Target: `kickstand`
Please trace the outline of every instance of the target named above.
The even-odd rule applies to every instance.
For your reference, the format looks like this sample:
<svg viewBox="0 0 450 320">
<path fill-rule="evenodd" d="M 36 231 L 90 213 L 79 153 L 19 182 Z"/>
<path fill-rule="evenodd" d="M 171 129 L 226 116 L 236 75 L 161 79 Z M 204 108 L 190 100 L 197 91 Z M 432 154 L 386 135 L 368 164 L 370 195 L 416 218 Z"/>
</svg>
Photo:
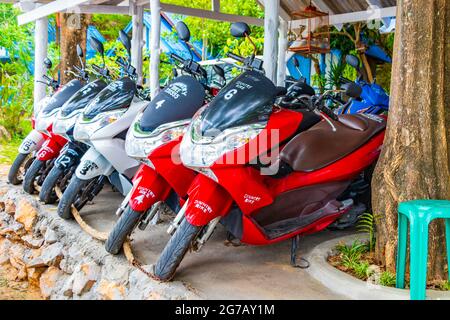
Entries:
<svg viewBox="0 0 450 320">
<path fill-rule="evenodd" d="M 297 253 L 299 245 L 300 237 L 298 234 L 297 236 L 296 236 L 292 238 L 291 253 L 291 266 L 295 268 L 305 269 L 309 268 L 310 264 L 309 261 L 304 258 L 300 257 L 299 262 L 300 260 L 300 264 L 297 264 Z"/>
</svg>

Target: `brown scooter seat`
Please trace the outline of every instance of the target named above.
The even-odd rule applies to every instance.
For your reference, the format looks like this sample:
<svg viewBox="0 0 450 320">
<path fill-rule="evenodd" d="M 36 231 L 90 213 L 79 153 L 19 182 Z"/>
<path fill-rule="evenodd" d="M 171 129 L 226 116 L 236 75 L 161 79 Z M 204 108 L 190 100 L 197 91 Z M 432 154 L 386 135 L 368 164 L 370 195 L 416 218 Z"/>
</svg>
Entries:
<svg viewBox="0 0 450 320">
<path fill-rule="evenodd" d="M 339 116 L 339 121 L 331 121 L 336 129 L 335 131 L 328 122 L 322 121 L 309 129 L 299 134 L 290 141 L 280 153 L 281 160 L 290 165 L 294 171 L 311 172 L 325 167 L 339 160 L 348 155 L 363 145 L 376 135 L 386 128 L 386 119 L 377 116 L 357 114 L 359 115 L 343 115 Z"/>
</svg>

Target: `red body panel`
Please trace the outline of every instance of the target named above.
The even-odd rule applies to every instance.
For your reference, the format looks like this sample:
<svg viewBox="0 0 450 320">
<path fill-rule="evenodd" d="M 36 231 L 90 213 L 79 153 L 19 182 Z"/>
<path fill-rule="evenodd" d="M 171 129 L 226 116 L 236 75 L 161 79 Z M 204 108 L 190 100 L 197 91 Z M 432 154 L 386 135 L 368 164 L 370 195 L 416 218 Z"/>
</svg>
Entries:
<svg viewBox="0 0 450 320">
<path fill-rule="evenodd" d="M 164 201 L 170 193 L 171 189 L 165 180 L 153 169 L 145 165 L 141 165 L 138 171 L 133 178 L 133 187 L 131 193 L 131 197 L 129 201 L 129 204 L 132 209 L 139 212 L 145 212 L 154 204 L 159 201 Z"/>
<path fill-rule="evenodd" d="M 196 226 L 204 226 L 217 217 L 225 215 L 230 209 L 234 199 L 217 183 L 207 177 L 202 175 L 198 175 L 193 182 L 191 187 L 188 192 L 189 198 L 185 216 L 189 223 Z"/>
<path fill-rule="evenodd" d="M 47 161 L 56 158 L 59 154 L 61 150 L 67 142 L 67 139 L 59 135 L 54 134 L 52 131 L 52 126 L 51 124 L 47 130 L 50 134 L 50 136 L 46 137 L 46 141 L 45 141 L 40 149 L 37 153 L 37 159 L 41 161 Z"/>
<path fill-rule="evenodd" d="M 179 148 L 181 138 L 163 145 L 151 152 L 148 157 L 156 169 L 153 169 L 143 164 L 133 179 L 133 185 L 132 194 L 129 203 L 132 209 L 136 211 L 145 212 L 155 203 L 159 201 L 165 201 L 173 189 L 181 199 L 180 202 L 185 203 L 182 198 L 186 197 L 189 188 L 196 175 L 194 171 L 188 169 L 182 165 L 179 159 Z"/>
<path fill-rule="evenodd" d="M 271 204 L 277 196 L 288 191 L 298 189 L 303 187 L 333 182 L 354 180 L 361 172 L 372 164 L 379 157 L 384 138 L 384 130 L 352 153 L 333 163 L 321 169 L 311 172 L 294 172 L 283 178 L 274 178 L 270 176 L 263 176 L 259 170 L 247 165 L 229 163 L 224 164 L 223 158 L 216 161 L 210 168 L 218 179 L 216 182 L 202 175 L 196 178 L 189 191 L 189 203 L 185 215 L 187 220 L 192 224 L 198 226 L 204 226 L 218 216 L 225 216 L 229 211 L 233 202 L 237 204 L 243 213 L 242 222 L 242 242 L 250 244 L 261 245 L 269 244 L 285 240 L 299 234 L 307 234 L 316 232 L 325 228 L 347 211 L 343 210 L 336 214 L 325 217 L 303 228 L 282 236 L 272 239 L 267 238 L 262 229 L 253 221 L 252 216 L 257 215 L 258 210 Z M 295 122 L 299 119 L 284 111 L 272 114 L 266 130 L 273 128 L 280 128 L 280 141 L 284 141 L 296 132 L 285 127 L 287 122 Z M 262 146 L 261 153 L 268 149 Z M 293 127 L 298 127 L 299 123 Z"/>
</svg>

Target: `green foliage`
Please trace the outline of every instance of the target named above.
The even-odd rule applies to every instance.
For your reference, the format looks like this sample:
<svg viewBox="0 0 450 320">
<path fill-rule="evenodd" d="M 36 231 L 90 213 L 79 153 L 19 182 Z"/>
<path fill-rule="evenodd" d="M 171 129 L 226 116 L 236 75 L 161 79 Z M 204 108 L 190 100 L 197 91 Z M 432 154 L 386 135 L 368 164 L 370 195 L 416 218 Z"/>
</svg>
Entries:
<svg viewBox="0 0 450 320">
<path fill-rule="evenodd" d="M 369 264 L 367 261 L 364 261 L 357 263 L 352 266 L 353 271 L 354 271 L 356 276 L 361 279 L 365 279 L 370 276 L 369 271 Z"/>
<path fill-rule="evenodd" d="M 367 245 L 359 241 L 355 241 L 352 245 L 348 246 L 344 244 L 339 244 L 336 248 L 339 253 L 341 257 L 342 265 L 347 268 L 352 269 L 360 263 L 361 258 L 363 254 L 367 252 Z"/>
<path fill-rule="evenodd" d="M 0 164 L 12 164 L 18 153 L 18 149 L 23 139 L 16 137 L 9 141 L 0 141 Z"/>
<path fill-rule="evenodd" d="M 385 271 L 381 274 L 380 279 L 380 285 L 390 287 L 395 287 L 396 283 L 396 276 L 393 274 L 387 271 Z"/>
<path fill-rule="evenodd" d="M 367 233 L 369 237 L 369 241 L 368 248 L 370 252 L 374 251 L 375 250 L 375 246 L 376 238 L 375 239 L 376 231 L 376 221 L 379 216 L 376 216 L 371 213 L 364 213 L 359 219 L 357 225 L 357 230 L 364 233 Z"/>
<path fill-rule="evenodd" d="M 327 74 L 327 83 L 330 88 L 333 88 L 337 90 L 340 90 L 341 86 L 341 77 L 343 76 L 345 68 L 347 67 L 346 63 L 341 60 L 339 62 L 335 63 L 334 62 L 331 64 L 330 69 Z"/>
<path fill-rule="evenodd" d="M 189 27 L 193 41 L 205 41 L 210 52 L 214 56 L 221 55 L 231 50 L 237 54 L 249 55 L 253 50 L 249 43 L 240 41 L 228 40 L 231 37 L 230 32 L 230 23 L 193 17 L 186 17 L 184 21 Z M 226 13 L 263 18 L 264 12 L 255 0 L 221 0 L 221 12 Z M 165 0 L 162 2 L 166 3 L 202 9 L 211 10 L 211 0 Z M 252 38 L 258 48 L 258 54 L 262 52 L 263 44 L 263 28 L 252 26 Z"/>
<path fill-rule="evenodd" d="M 119 31 L 124 29 L 129 23 L 132 20 L 130 16 L 125 15 L 103 14 L 92 14 L 91 24 L 94 25 L 105 38 L 108 41 L 112 41 L 118 39 Z"/>
<path fill-rule="evenodd" d="M 326 86 L 328 82 L 326 75 L 322 74 L 315 74 L 313 75 L 312 76 L 312 82 L 313 86 L 318 87 L 320 91 L 320 93 L 324 93 L 325 91 Z"/>
<path fill-rule="evenodd" d="M 33 58 L 32 53 L 33 32 L 31 23 L 24 26 L 17 26 L 17 16 L 20 12 L 9 4 L 0 4 L 0 28 L 2 32 L 0 39 L 0 47 L 6 48 L 10 57 L 9 61 L 0 64 L 0 102 L 1 106 L 0 119 L 0 124 L 4 126 L 13 136 L 21 136 L 27 133 L 20 125 L 23 119 L 29 116 L 31 112 L 33 103 L 33 77 L 29 68 Z"/>
</svg>

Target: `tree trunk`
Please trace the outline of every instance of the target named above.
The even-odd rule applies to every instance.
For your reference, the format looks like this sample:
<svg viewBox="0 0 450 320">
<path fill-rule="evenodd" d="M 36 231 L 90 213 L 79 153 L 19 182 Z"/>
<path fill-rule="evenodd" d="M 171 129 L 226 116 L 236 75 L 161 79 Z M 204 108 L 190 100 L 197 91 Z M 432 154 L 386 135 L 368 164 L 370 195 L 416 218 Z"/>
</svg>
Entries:
<svg viewBox="0 0 450 320">
<path fill-rule="evenodd" d="M 425 5 L 423 0 L 398 0 L 397 21 L 391 91 L 392 97 L 385 142 L 381 156 L 373 177 L 373 209 L 375 214 L 380 216 L 377 220 L 377 241 L 376 256 L 379 261 L 385 264 L 390 271 L 395 271 L 395 266 L 397 239 L 397 210 L 399 202 L 417 199 L 450 199 L 450 46 L 448 34 L 450 27 L 450 0 L 428 0 Z M 436 281 L 446 279 L 445 267 L 446 262 L 444 225 L 440 220 L 430 224 L 428 279 Z"/>
<path fill-rule="evenodd" d="M 71 74 L 64 74 L 66 70 L 73 70 L 73 66 L 75 65 L 79 66 L 79 60 L 77 56 L 76 48 L 77 44 L 80 44 L 84 52 L 86 52 L 87 27 L 90 20 L 90 15 L 71 13 L 64 13 L 60 15 L 61 20 L 61 61 L 60 65 L 61 83 L 65 84 L 75 77 Z"/>
</svg>

